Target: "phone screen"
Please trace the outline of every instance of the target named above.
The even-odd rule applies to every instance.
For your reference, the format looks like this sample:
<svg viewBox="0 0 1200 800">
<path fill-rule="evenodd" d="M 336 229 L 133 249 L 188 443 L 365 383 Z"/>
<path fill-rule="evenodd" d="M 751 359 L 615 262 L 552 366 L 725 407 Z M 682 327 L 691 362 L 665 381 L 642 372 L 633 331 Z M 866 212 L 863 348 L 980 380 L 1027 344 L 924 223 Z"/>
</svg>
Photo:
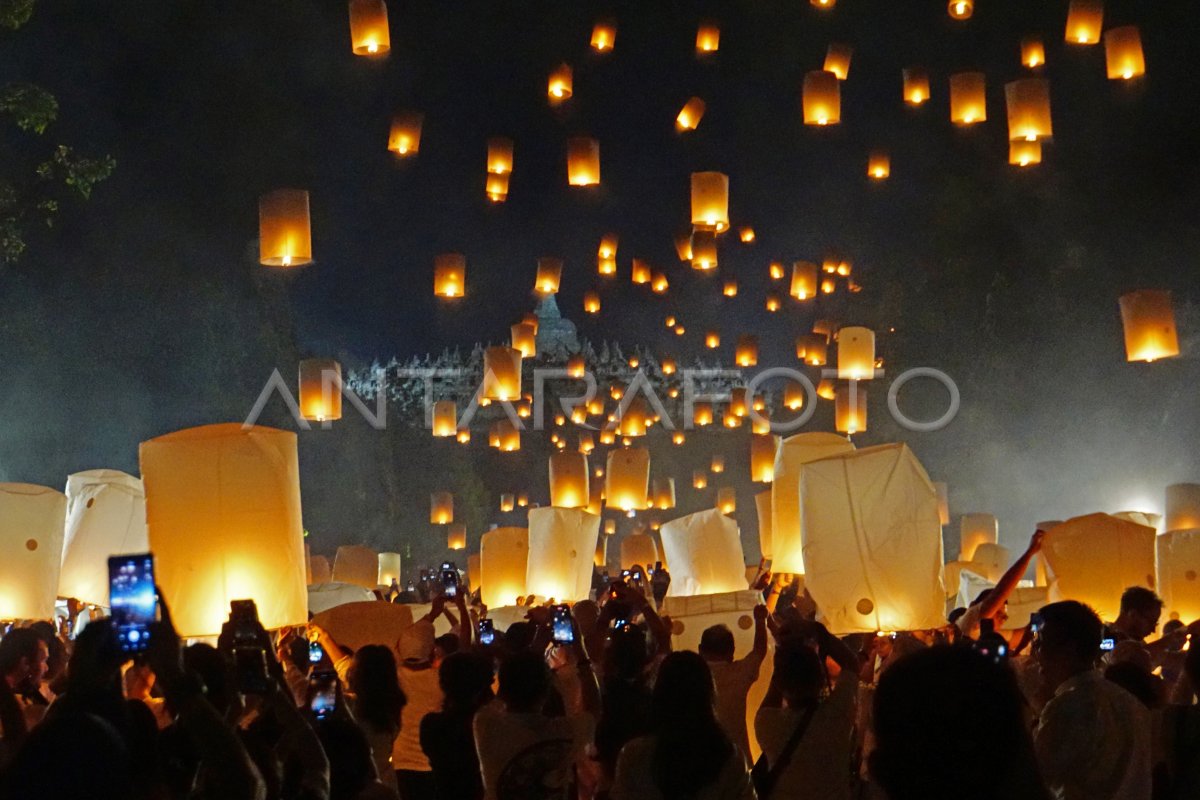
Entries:
<svg viewBox="0 0 1200 800">
<path fill-rule="evenodd" d="M 113 624 L 121 651 L 127 653 L 143 652 L 147 647 L 150 639 L 149 625 L 156 620 L 158 603 L 155 585 L 152 553 L 112 557 L 108 559 L 110 586 L 110 605 Z"/>
<path fill-rule="evenodd" d="M 1112 651 L 1115 647 L 1115 640 L 1111 638 L 1106 638 L 1101 640 L 1100 649 L 1103 651 Z"/>
<path fill-rule="evenodd" d="M 552 638 L 555 643 L 562 644 L 574 643 L 574 633 L 569 605 L 559 605 L 554 608 L 552 620 Z"/>
<path fill-rule="evenodd" d="M 442 583 L 446 597 L 456 597 L 458 588 L 458 572 L 451 563 L 447 562 L 442 569 Z"/>
<path fill-rule="evenodd" d="M 478 635 L 480 643 L 486 645 L 490 645 L 494 643 L 495 634 L 494 631 L 494 621 L 491 619 L 480 619 L 478 625 Z"/>
<path fill-rule="evenodd" d="M 308 659 L 310 664 L 316 664 L 320 662 L 324 656 L 324 652 L 319 643 L 315 641 L 310 641 L 308 647 Z"/>
<path fill-rule="evenodd" d="M 336 710 L 337 700 L 337 676 L 335 671 L 319 671 L 312 674 L 309 681 L 309 707 L 317 720 L 324 720 Z"/>
</svg>

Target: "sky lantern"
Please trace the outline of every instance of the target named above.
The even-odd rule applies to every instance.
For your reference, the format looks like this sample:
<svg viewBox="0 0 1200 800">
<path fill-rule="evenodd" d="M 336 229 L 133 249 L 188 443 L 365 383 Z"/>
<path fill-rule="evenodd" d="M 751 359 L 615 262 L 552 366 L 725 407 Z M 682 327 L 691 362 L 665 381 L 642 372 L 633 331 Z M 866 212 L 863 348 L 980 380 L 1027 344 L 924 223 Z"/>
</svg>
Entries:
<svg viewBox="0 0 1200 800">
<path fill-rule="evenodd" d="M 1022 39 L 1020 44 L 1021 62 L 1026 68 L 1035 69 L 1041 67 L 1046 63 L 1045 47 L 1041 37 L 1030 36 Z"/>
<path fill-rule="evenodd" d="M 850 45 L 839 43 L 831 43 L 828 47 L 823 69 L 836 75 L 839 80 L 846 80 L 848 76 L 853 49 Z"/>
<path fill-rule="evenodd" d="M 652 291 L 657 294 L 665 294 L 669 289 L 669 281 L 665 273 L 661 271 L 655 271 L 652 276 L 651 287 Z"/>
<path fill-rule="evenodd" d="M 584 293 L 583 300 L 583 308 L 585 313 L 594 314 L 598 314 L 601 308 L 601 303 L 599 293 L 593 290 L 589 290 Z"/>
<path fill-rule="evenodd" d="M 675 479 L 670 477 L 665 477 L 656 479 L 652 483 L 653 507 L 660 510 L 669 510 L 675 508 L 676 500 Z"/>
<path fill-rule="evenodd" d="M 536 329 L 528 323 L 522 322 L 510 326 L 512 348 L 518 350 L 523 358 L 532 358 L 537 355 L 536 346 Z"/>
<path fill-rule="evenodd" d="M 738 417 L 745 417 L 748 412 L 747 388 L 743 387 L 736 387 L 731 390 L 729 407 L 729 412 Z"/>
<path fill-rule="evenodd" d="M 698 57 L 718 51 L 719 46 L 720 32 L 719 25 L 714 21 L 704 21 L 699 24 L 696 39 L 696 50 Z"/>
<path fill-rule="evenodd" d="M 676 118 L 676 129 L 681 132 L 695 130 L 700 122 L 706 110 L 706 104 L 701 98 L 692 96 L 684 105 Z"/>
<path fill-rule="evenodd" d="M 736 279 L 730 278 L 726 278 L 723 284 L 723 295 L 726 297 L 736 297 L 738 293 L 738 283 Z"/>
<path fill-rule="evenodd" d="M 419 151 L 424 116 L 421 112 L 405 111 L 397 113 L 393 116 L 388 140 L 388 150 L 401 157 L 416 155 Z"/>
<path fill-rule="evenodd" d="M 1070 0 L 1065 30 L 1065 40 L 1069 43 L 1090 45 L 1099 43 L 1101 35 L 1104 9 L 1102 0 Z"/>
<path fill-rule="evenodd" d="M 595 448 L 595 443 L 593 435 L 590 431 L 583 431 L 578 434 L 578 452 L 586 455 L 591 453 Z"/>
<path fill-rule="evenodd" d="M 697 490 L 702 490 L 707 488 L 707 472 L 704 470 L 693 470 L 693 488 Z"/>
<path fill-rule="evenodd" d="M 1164 602 L 1163 612 L 1166 618 L 1184 621 L 1200 619 L 1200 580 L 1196 580 L 1200 572 L 1200 529 L 1180 530 L 1169 531 L 1155 538 L 1157 556 L 1157 589 Z M 1196 643 L 1192 641 L 1191 646 L 1196 647 Z"/>
<path fill-rule="evenodd" d="M 816 389 L 816 393 L 819 398 L 832 401 L 836 399 L 836 383 L 831 379 L 826 378 L 821 380 L 818 384 Z"/>
<path fill-rule="evenodd" d="M 455 437 L 458 444 L 468 444 L 471 440 L 471 433 L 469 428 L 463 428 L 459 430 Z"/>
<path fill-rule="evenodd" d="M 727 486 L 718 488 L 716 498 L 716 508 L 723 514 L 730 514 L 736 512 L 736 488 Z"/>
<path fill-rule="evenodd" d="M 262 625 L 269 630 L 306 623 L 308 616 L 296 433 L 257 426 L 246 428 L 240 422 L 205 426 L 174 432 L 142 443 L 138 452 L 145 487 L 150 550 L 154 553 L 156 578 L 172 611 L 173 622 L 181 637 L 215 636 L 228 618 L 231 599 L 255 599 Z M 377 563 L 373 556 L 369 575 L 374 586 Z"/>
<path fill-rule="evenodd" d="M 461 522 L 452 524 L 448 527 L 447 534 L 447 548 L 451 550 L 465 550 L 467 546 L 467 531 L 466 524 Z"/>
<path fill-rule="evenodd" d="M 67 512 L 67 499 L 64 494 L 49 487 L 20 483 L 0 483 L 0 621 L 53 619 L 62 566 L 64 528 Z M 102 602 L 108 603 L 107 590 Z"/>
<path fill-rule="evenodd" d="M 818 273 L 816 264 L 808 261 L 795 261 L 793 265 L 790 294 L 798 300 L 806 300 L 816 296 L 817 292 L 817 279 Z"/>
<path fill-rule="evenodd" d="M 957 20 L 964 20 L 968 19 L 972 16 L 974 9 L 974 4 L 973 0 L 950 0 L 948 4 L 947 10 L 950 17 Z"/>
<path fill-rule="evenodd" d="M 1049 81 L 1041 78 L 1027 78 L 1010 82 L 1005 85 L 1006 108 L 1010 140 L 1038 141 L 1045 138 L 1052 138 L 1053 133 L 1050 104 Z"/>
<path fill-rule="evenodd" d="M 808 334 L 803 337 L 805 342 L 803 359 L 804 363 L 810 366 L 824 366 L 827 360 L 828 346 L 826 339 L 819 334 Z"/>
<path fill-rule="evenodd" d="M 593 565 L 601 521 L 599 516 L 577 509 L 550 507 L 534 509 L 529 514 L 529 552 L 526 576 L 526 591 L 545 600 L 552 599 L 560 603 L 573 603 L 588 597 L 594 572 Z"/>
<path fill-rule="evenodd" d="M 783 406 L 789 410 L 796 411 L 802 409 L 806 399 L 806 394 L 805 387 L 798 381 L 789 380 L 784 384 L 783 401 Z"/>
<path fill-rule="evenodd" d="M 958 560 L 963 561 L 972 561 L 976 550 L 981 544 L 996 544 L 998 540 L 998 521 L 993 515 L 984 513 L 969 513 L 962 516 L 960 520 L 960 546 Z"/>
<path fill-rule="evenodd" d="M 647 448 L 623 448 L 610 451 L 607 456 L 606 475 L 606 502 L 610 507 L 617 508 L 622 511 L 643 510 L 649 507 L 649 499 L 648 495 L 650 454 Z"/>
<path fill-rule="evenodd" d="M 757 365 L 758 357 L 758 336 L 750 334 L 743 334 L 738 337 L 735 353 L 735 361 L 739 367 L 749 367 Z"/>
<path fill-rule="evenodd" d="M 381 0 L 349 0 L 349 20 L 352 50 L 355 55 L 364 56 L 376 56 L 386 54 L 390 49 L 390 38 L 386 4 Z"/>
<path fill-rule="evenodd" d="M 603 259 L 614 259 L 617 253 L 619 238 L 616 233 L 606 233 L 601 238 L 598 248 L 598 256 Z"/>
<path fill-rule="evenodd" d="M 778 438 L 771 434 L 752 434 L 750 444 L 750 463 L 751 481 L 770 484 L 774 477 L 774 468 Z"/>
<path fill-rule="evenodd" d="M 768 293 L 765 299 L 765 307 L 766 311 L 773 313 L 778 311 L 781 307 L 781 302 L 779 296 L 773 293 Z"/>
<path fill-rule="evenodd" d="M 585 186 L 600 184 L 600 152 L 598 140 L 587 137 L 570 137 L 568 141 L 568 183 L 572 186 Z"/>
<path fill-rule="evenodd" d="M 835 292 L 836 288 L 836 281 L 831 278 L 826 278 L 821 281 L 820 288 L 821 293 L 826 294 L 831 294 Z"/>
<path fill-rule="evenodd" d="M 753 228 L 749 226 L 744 226 L 739 229 L 739 238 L 741 242 L 746 244 L 753 243 L 756 238 L 756 234 Z"/>
<path fill-rule="evenodd" d="M 950 90 L 950 116 L 953 123 L 961 125 L 970 125 L 986 121 L 986 82 L 984 72 L 963 72 L 951 75 L 949 80 Z"/>
<path fill-rule="evenodd" d="M 1191 529 L 1200 529 L 1200 484 L 1187 483 L 1167 485 L 1165 497 L 1165 511 L 1163 525 L 1164 532 Z"/>
<path fill-rule="evenodd" d="M 720 233 L 729 227 L 729 179 L 727 175 L 717 172 L 693 172 L 690 179 L 691 197 L 691 218 L 693 226 L 697 229 L 712 230 Z"/>
<path fill-rule="evenodd" d="M 480 589 L 482 602 L 491 609 L 515 605 L 518 597 L 526 596 L 526 580 L 529 550 L 529 534 L 527 528 L 503 527 L 484 532 L 480 541 Z"/>
<path fill-rule="evenodd" d="M 706 401 L 698 401 L 693 404 L 693 423 L 697 426 L 703 427 L 712 424 L 713 420 L 713 408 L 711 403 Z"/>
<path fill-rule="evenodd" d="M 725 466 L 725 459 L 723 454 L 715 453 L 711 456 L 710 465 L 710 471 L 714 474 L 719 474 L 724 472 Z"/>
<path fill-rule="evenodd" d="M 905 68 L 902 72 L 904 101 L 911 106 L 920 106 L 930 98 L 930 81 L 927 71 L 922 67 Z"/>
<path fill-rule="evenodd" d="M 1102 620 L 1115 620 L 1119 613 L 1119 599 L 1127 588 L 1135 586 L 1154 588 L 1156 532 L 1153 528 L 1105 514 L 1096 513 L 1070 519 L 1048 530 L 1040 556 L 1045 559 L 1052 574 L 1055 597 L 1076 600 L 1091 606 Z"/>
<path fill-rule="evenodd" d="M 484 371 L 482 397 L 490 400 L 511 401 L 521 397 L 521 367 L 522 357 L 520 351 L 509 347 L 497 346 L 484 349 Z"/>
<path fill-rule="evenodd" d="M 706 332 L 705 341 L 705 346 L 710 349 L 717 349 L 720 345 L 720 337 L 719 332 L 713 330 Z"/>
<path fill-rule="evenodd" d="M 1024 167 L 1041 163 L 1042 157 L 1042 147 L 1040 141 L 1015 140 L 1009 142 L 1009 165 Z"/>
<path fill-rule="evenodd" d="M 658 548 L 653 537 L 648 534 L 643 530 L 639 529 L 624 537 L 621 542 L 620 551 L 620 560 L 622 569 L 627 570 L 636 565 L 647 569 L 660 559 Z"/>
<path fill-rule="evenodd" d="M 434 437 L 454 437 L 457 427 L 457 410 L 455 400 L 440 400 L 435 402 L 433 409 L 433 416 L 432 431 Z"/>
<path fill-rule="evenodd" d="M 597 271 L 599 275 L 606 277 L 610 277 L 616 274 L 617 270 L 617 266 L 615 258 L 608 258 L 601 256 L 597 256 Z"/>
<path fill-rule="evenodd" d="M 660 361 L 660 368 L 663 375 L 673 375 L 676 371 L 677 367 L 675 359 L 670 357 L 664 356 Z"/>
<path fill-rule="evenodd" d="M 726 429 L 736 429 L 741 427 L 743 423 L 743 418 L 734 414 L 727 410 L 726 411 L 723 417 L 723 424 Z"/>
<path fill-rule="evenodd" d="M 512 172 L 514 161 L 514 143 L 511 138 L 503 137 L 492 137 L 487 140 L 487 172 L 491 174 L 507 174 Z"/>
<path fill-rule="evenodd" d="M 615 535 L 617 528 L 616 519 L 605 519 L 603 525 L 603 532 L 607 535 Z"/>
<path fill-rule="evenodd" d="M 674 241 L 675 248 L 680 261 L 692 261 L 692 231 L 689 230 L 681 232 L 675 236 Z"/>
<path fill-rule="evenodd" d="M 839 433 L 852 434 L 864 432 L 867 428 L 867 394 L 865 388 L 856 384 L 847 383 L 837 387 L 835 397 L 835 428 Z"/>
<path fill-rule="evenodd" d="M 463 296 L 465 292 L 465 276 L 466 264 L 465 255 L 458 253 L 448 253 L 435 256 L 434 269 L 434 294 L 439 297 L 446 298 L 458 298 Z"/>
<path fill-rule="evenodd" d="M 550 257 L 538 258 L 535 282 L 535 291 L 541 295 L 556 294 L 559 289 L 563 267 L 563 263 L 561 259 Z"/>
<path fill-rule="evenodd" d="M 485 192 L 489 200 L 494 203 L 504 202 L 507 198 L 509 187 L 509 183 L 510 173 L 488 173 L 486 177 L 485 186 Z"/>
<path fill-rule="evenodd" d="M 489 445 L 502 452 L 515 452 L 520 450 L 520 432 L 506 416 L 493 422 L 489 431 Z"/>
<path fill-rule="evenodd" d="M 782 262 L 774 261 L 769 263 L 768 272 L 769 278 L 772 280 L 782 280 L 785 274 L 785 270 Z"/>
<path fill-rule="evenodd" d="M 875 180 L 884 180 L 890 176 L 890 157 L 886 151 L 876 150 L 870 153 L 868 161 L 867 172 L 869 177 Z"/>
<path fill-rule="evenodd" d="M 624 437 L 636 437 L 645 435 L 648 422 L 648 415 L 646 404 L 639 398 L 634 398 L 620 415 L 618 422 L 618 434 Z"/>
<path fill-rule="evenodd" d="M 1110 80 L 1128 80 L 1145 74 L 1145 61 L 1139 31 L 1136 26 L 1130 25 L 1110 29 L 1104 33 L 1107 75 Z"/>
<path fill-rule="evenodd" d="M 510 512 L 514 510 L 515 506 L 515 495 L 512 493 L 502 493 L 500 496 L 499 508 L 501 512 Z"/>
<path fill-rule="evenodd" d="M 310 263 L 312 259 L 309 195 L 307 191 L 294 189 L 279 189 L 259 197 L 259 226 L 260 264 L 268 266 L 292 267 Z"/>
<path fill-rule="evenodd" d="M 69 475 L 66 484 L 66 525 L 62 528 L 61 569 L 57 578 L 57 597 L 76 599 L 89 604 L 105 606 L 109 605 L 109 578 L 106 559 L 111 555 L 144 553 L 149 549 L 145 518 L 145 499 L 142 481 L 121 471 L 105 469 L 95 469 Z M 37 562 L 36 551 L 28 548 L 28 533 L 16 539 L 17 553 L 6 551 L 3 558 L 16 560 L 16 566 L 22 569 L 36 568 L 27 558 Z M 37 549 L 47 545 L 47 552 L 41 554 L 51 563 L 58 559 L 53 547 L 40 541 Z M 5 618 L 4 601 L 0 598 L 0 618 Z M 0 548 L 4 547 L 5 534 L 0 531 Z M 59 521 L 56 515 L 50 519 L 52 525 Z M 3 581 L 7 584 L 12 580 L 5 574 Z M 48 591 L 49 601 L 53 604 L 53 594 Z M 53 490 L 45 489 L 48 500 Z"/>
<path fill-rule="evenodd" d="M 523 492 L 517 494 L 517 506 L 523 508 L 528 506 L 529 502 L 527 493 Z"/>
<path fill-rule="evenodd" d="M 390 552 L 382 552 L 377 554 L 377 585 L 391 586 L 394 582 L 398 583 L 402 575 L 402 561 L 400 553 Z"/>
<path fill-rule="evenodd" d="M 454 502 L 453 493 L 446 491 L 431 492 L 430 511 L 430 524 L 447 524 L 454 521 Z"/>
<path fill-rule="evenodd" d="M 587 456 L 582 453 L 560 452 L 549 456 L 549 474 L 550 504 L 555 507 L 568 508 L 582 508 L 588 506 L 589 498 L 588 477 L 589 473 Z"/>
<path fill-rule="evenodd" d="M 334 559 L 331 582 L 351 584 L 372 591 L 378 584 L 378 551 L 364 545 L 344 545 L 338 547 Z"/>
<path fill-rule="evenodd" d="M 716 236 L 715 231 L 698 229 L 692 234 L 691 245 L 691 263 L 693 268 L 702 271 L 714 269 L 718 266 Z"/>
<path fill-rule="evenodd" d="M 840 123 L 840 87 L 838 78 L 834 73 L 826 71 L 809 71 L 803 79 L 802 98 L 804 124 L 809 125 L 824 126 Z"/>
<path fill-rule="evenodd" d="M 838 336 L 838 379 L 867 380 L 874 378 L 875 362 L 875 334 L 870 328 L 853 326 L 840 329 Z"/>
<path fill-rule="evenodd" d="M 323 422 L 342 419 L 342 379 L 340 363 L 332 359 L 306 359 L 299 362 L 298 399 L 301 415 L 304 420 Z"/>
<path fill-rule="evenodd" d="M 590 42 L 590 46 L 599 53 L 609 52 L 614 48 L 617 31 L 617 25 L 615 19 L 608 18 L 597 21 L 594 26 Z"/>
<path fill-rule="evenodd" d="M 547 92 L 551 106 L 559 106 L 573 95 L 573 71 L 569 64 L 563 63 L 553 69 L 549 75 Z"/>
<path fill-rule="evenodd" d="M 642 259 L 634 258 L 632 262 L 631 273 L 631 281 L 635 284 L 646 284 L 651 282 L 652 274 L 652 269 L 650 265 Z"/>
<path fill-rule="evenodd" d="M 1179 348 L 1171 295 L 1170 291 L 1144 289 L 1130 292 L 1121 296 L 1119 302 L 1124 332 L 1127 360 L 1131 362 L 1140 361 L 1151 362 L 1163 358 L 1179 356 Z"/>
<path fill-rule="evenodd" d="M 936 491 L 938 506 L 939 524 L 943 526 L 948 525 L 950 521 L 948 494 L 948 485 L 944 482 L 934 482 L 933 485 Z"/>
</svg>

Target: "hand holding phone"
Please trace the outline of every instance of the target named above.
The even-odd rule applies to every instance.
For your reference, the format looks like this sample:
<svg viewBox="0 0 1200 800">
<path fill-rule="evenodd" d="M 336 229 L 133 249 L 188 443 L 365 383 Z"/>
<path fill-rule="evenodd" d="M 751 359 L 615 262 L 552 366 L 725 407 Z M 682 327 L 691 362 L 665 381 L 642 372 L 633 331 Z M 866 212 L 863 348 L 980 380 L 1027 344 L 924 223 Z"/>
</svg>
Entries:
<svg viewBox="0 0 1200 800">
<path fill-rule="evenodd" d="M 565 604 L 554 606 L 551 623 L 552 627 L 552 641 L 557 644 L 571 644 L 575 642 L 574 627 L 570 607 Z"/>
<path fill-rule="evenodd" d="M 458 572 L 453 562 L 444 562 L 442 565 L 441 576 L 441 580 L 445 596 L 451 598 L 457 597 L 459 585 L 459 577 Z"/>
<path fill-rule="evenodd" d="M 494 620 L 485 618 L 478 621 L 478 638 L 480 643 L 484 645 L 490 645 L 494 643 L 495 636 L 494 627 Z"/>
<path fill-rule="evenodd" d="M 153 554 L 148 553 L 137 555 L 112 557 L 108 559 L 110 590 L 110 604 L 113 627 L 122 653 L 140 653 L 146 650 L 150 642 L 150 625 L 155 622 L 158 609 L 158 600 L 154 577 Z"/>
<path fill-rule="evenodd" d="M 328 718 L 337 709 L 337 695 L 338 681 L 336 671 L 316 671 L 311 674 L 309 680 L 309 708 L 316 720 L 321 721 Z"/>
</svg>

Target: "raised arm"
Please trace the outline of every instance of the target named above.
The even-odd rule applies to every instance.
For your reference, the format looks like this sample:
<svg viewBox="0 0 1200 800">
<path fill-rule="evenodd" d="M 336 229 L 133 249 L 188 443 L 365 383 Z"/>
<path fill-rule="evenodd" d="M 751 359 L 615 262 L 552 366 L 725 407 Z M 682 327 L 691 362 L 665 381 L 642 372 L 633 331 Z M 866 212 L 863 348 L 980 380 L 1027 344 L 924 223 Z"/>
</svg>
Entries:
<svg viewBox="0 0 1200 800">
<path fill-rule="evenodd" d="M 990 619 L 1002 608 L 1028 568 L 1034 556 L 1041 550 L 1045 535 L 1045 531 L 1037 530 L 1033 535 L 1026 550 L 1009 569 L 1005 572 L 987 598 L 983 601 L 980 611 L 980 619 Z"/>
</svg>

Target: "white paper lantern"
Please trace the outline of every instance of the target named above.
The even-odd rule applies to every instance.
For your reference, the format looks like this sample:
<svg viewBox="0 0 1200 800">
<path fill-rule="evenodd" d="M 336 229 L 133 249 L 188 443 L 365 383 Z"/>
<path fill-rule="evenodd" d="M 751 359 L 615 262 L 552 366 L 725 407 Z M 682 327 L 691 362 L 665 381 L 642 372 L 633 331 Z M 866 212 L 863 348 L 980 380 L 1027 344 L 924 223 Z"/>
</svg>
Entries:
<svg viewBox="0 0 1200 800">
<path fill-rule="evenodd" d="M 109 603 L 109 579 L 106 560 L 111 556 L 139 554 L 149 551 L 144 490 L 141 480 L 123 472 L 103 469 L 77 473 L 69 476 L 66 484 L 67 516 L 58 591 L 59 597 L 74 598 L 85 603 L 107 607 Z"/>
<path fill-rule="evenodd" d="M 61 563 L 66 503 L 66 496 L 52 488 L 22 483 L 0 483 L 0 620 L 48 620 L 53 616 Z"/>
</svg>

